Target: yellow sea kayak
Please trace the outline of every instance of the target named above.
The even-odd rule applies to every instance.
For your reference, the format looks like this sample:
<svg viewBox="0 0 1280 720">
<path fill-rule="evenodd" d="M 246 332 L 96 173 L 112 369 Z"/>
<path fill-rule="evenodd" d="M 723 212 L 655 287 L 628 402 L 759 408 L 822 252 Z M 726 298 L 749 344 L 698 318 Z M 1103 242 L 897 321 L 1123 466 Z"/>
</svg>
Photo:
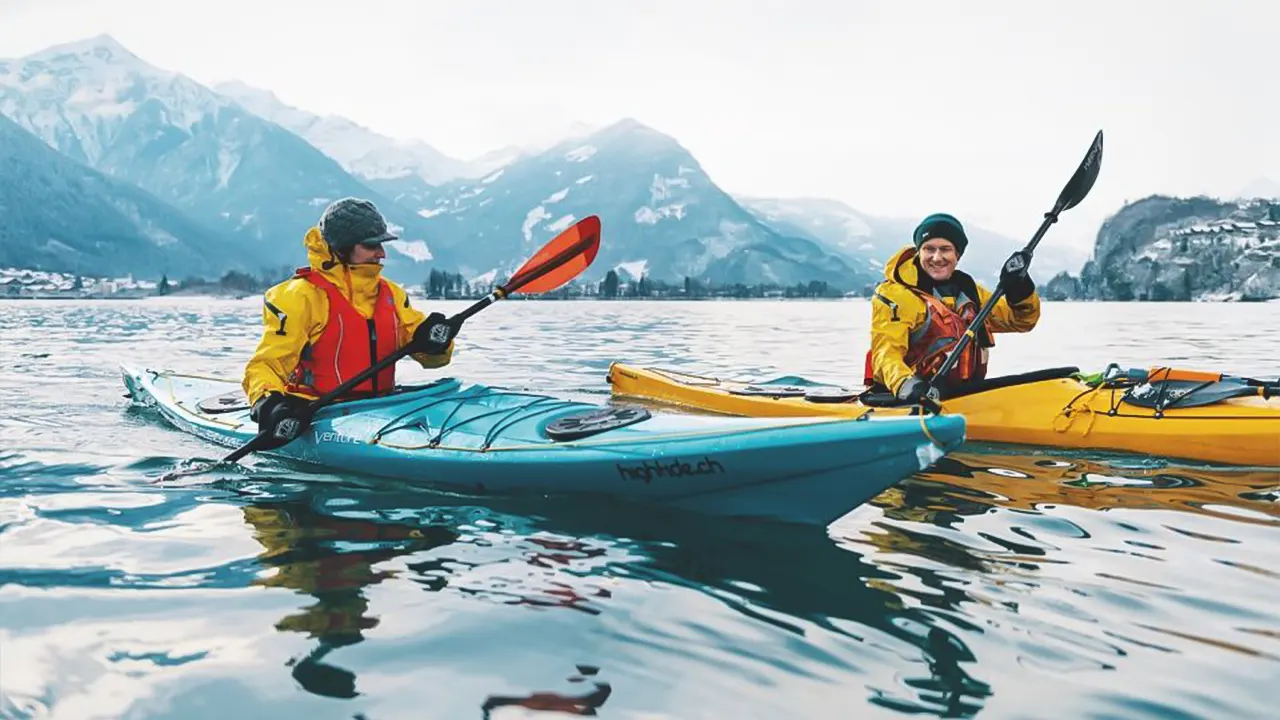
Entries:
<svg viewBox="0 0 1280 720">
<path fill-rule="evenodd" d="M 1274 382 L 1163 368 L 1124 371 L 1113 365 L 1106 372 L 1084 377 L 1072 366 L 984 380 L 941 403 L 943 414 L 961 414 L 966 418 L 968 440 L 1069 448 L 1124 451 L 1164 457 L 1240 465 L 1280 467 L 1280 386 Z M 919 414 L 919 406 L 905 406 L 882 395 L 790 378 L 759 383 L 725 380 L 658 368 L 642 368 L 614 362 L 607 373 L 613 395 L 738 416 L 836 416 L 847 417 Z"/>
</svg>

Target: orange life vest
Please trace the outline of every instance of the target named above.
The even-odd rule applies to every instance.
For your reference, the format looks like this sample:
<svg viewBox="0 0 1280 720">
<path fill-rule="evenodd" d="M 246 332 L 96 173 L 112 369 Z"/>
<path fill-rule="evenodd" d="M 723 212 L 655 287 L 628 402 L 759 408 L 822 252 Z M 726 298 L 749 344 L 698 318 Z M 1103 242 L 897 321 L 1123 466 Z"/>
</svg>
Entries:
<svg viewBox="0 0 1280 720">
<path fill-rule="evenodd" d="M 979 311 L 976 301 L 967 298 L 957 309 L 953 309 L 932 294 L 911 288 L 926 304 L 925 320 L 920 327 L 911 332 L 904 361 L 919 377 L 930 379 L 942 365 L 947 355 L 962 336 Z M 982 379 L 986 376 L 988 360 L 987 348 L 994 344 L 986 328 L 977 328 L 975 340 L 967 344 L 946 378 L 953 383 L 963 383 Z M 874 383 L 874 369 L 872 355 L 868 350 L 864 370 L 864 384 L 869 387 Z"/>
<path fill-rule="evenodd" d="M 379 278 L 379 288 L 372 319 L 363 317 L 345 296 L 327 278 L 309 268 L 300 268 L 295 274 L 323 290 L 328 298 L 328 319 L 319 339 L 304 348 L 298 365 L 290 376 L 288 390 L 320 396 L 327 393 L 397 350 L 399 341 L 399 318 L 390 288 L 385 280 Z M 386 394 L 395 387 L 395 372 L 392 364 L 343 395 L 345 399 Z"/>
</svg>

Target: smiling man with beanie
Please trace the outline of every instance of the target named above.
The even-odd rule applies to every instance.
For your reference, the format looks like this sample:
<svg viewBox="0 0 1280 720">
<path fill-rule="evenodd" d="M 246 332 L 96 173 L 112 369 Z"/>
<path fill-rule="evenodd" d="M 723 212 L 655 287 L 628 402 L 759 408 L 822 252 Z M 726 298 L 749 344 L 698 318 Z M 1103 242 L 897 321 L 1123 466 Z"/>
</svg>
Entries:
<svg viewBox="0 0 1280 720">
<path fill-rule="evenodd" d="M 870 387 L 888 390 L 904 401 L 919 401 L 925 393 L 924 379 L 931 379 L 992 293 L 956 266 L 970 243 L 961 222 L 949 213 L 935 213 L 923 219 L 913 232 L 913 245 L 901 249 L 885 264 L 885 278 L 873 292 L 870 348 L 866 357 L 864 384 Z M 1027 273 L 1028 257 L 1020 250 L 1008 258 L 999 276 L 1005 294 L 995 305 L 950 372 L 939 384 L 955 385 L 982 379 L 986 374 L 989 347 L 994 346 L 994 333 L 1027 332 L 1036 327 L 1040 314 L 1040 302 L 1032 280 Z M 937 398 L 936 387 L 929 394 Z"/>
</svg>

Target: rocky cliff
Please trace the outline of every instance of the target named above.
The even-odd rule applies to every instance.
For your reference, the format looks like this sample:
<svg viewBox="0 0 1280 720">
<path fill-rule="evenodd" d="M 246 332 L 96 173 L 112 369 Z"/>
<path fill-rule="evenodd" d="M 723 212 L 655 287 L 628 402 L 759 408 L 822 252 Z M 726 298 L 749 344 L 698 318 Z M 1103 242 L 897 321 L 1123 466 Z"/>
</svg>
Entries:
<svg viewBox="0 0 1280 720">
<path fill-rule="evenodd" d="M 1153 301 L 1226 300 L 1256 301 L 1280 298 L 1280 204 L 1263 198 L 1233 202 L 1204 197 L 1181 198 L 1155 195 L 1128 204 L 1102 224 L 1092 256 L 1077 278 L 1062 272 L 1044 285 L 1045 299 L 1126 300 Z"/>
</svg>

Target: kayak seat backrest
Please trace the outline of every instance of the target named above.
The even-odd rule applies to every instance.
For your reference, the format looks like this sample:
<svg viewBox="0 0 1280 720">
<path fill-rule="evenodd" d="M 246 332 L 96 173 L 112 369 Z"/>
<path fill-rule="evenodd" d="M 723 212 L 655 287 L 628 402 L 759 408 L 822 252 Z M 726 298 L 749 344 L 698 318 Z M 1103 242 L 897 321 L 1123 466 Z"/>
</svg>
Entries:
<svg viewBox="0 0 1280 720">
<path fill-rule="evenodd" d="M 945 400 L 1006 387 L 1069 377 L 1079 372 L 1079 367 L 1070 366 L 1044 369 L 1017 374 L 988 378 L 960 386 L 940 388 L 940 397 Z M 889 407 L 913 405 L 914 403 L 901 401 L 892 393 L 878 383 L 857 396 L 860 403 L 869 407 Z"/>
<path fill-rule="evenodd" d="M 913 403 L 900 400 L 892 393 L 886 391 L 882 392 L 867 390 L 858 396 L 859 403 L 869 407 L 890 407 L 912 405 Z"/>
<path fill-rule="evenodd" d="M 1210 382 L 1194 380 L 1167 380 L 1155 382 L 1146 382 L 1130 387 L 1121 398 L 1122 402 L 1137 407 L 1152 409 L 1163 409 L 1199 407 L 1218 403 L 1233 398 L 1251 396 L 1260 394 L 1259 388 L 1241 382 L 1225 381 Z"/>
<path fill-rule="evenodd" d="M 1016 374 L 987 378 L 943 391 L 941 395 L 943 399 L 955 398 L 1002 388 L 1044 381 L 1071 377 L 1081 371 L 1077 366 L 1049 368 Z"/>
<path fill-rule="evenodd" d="M 448 390 L 459 387 L 461 383 L 457 378 L 451 377 L 442 377 L 423 383 L 397 385 L 390 394 L 393 396 L 419 392 L 427 390 Z"/>
<path fill-rule="evenodd" d="M 839 403 L 848 402 L 858 399 L 859 392 L 848 388 L 832 386 L 822 386 L 812 388 L 806 393 L 804 397 L 807 402 L 820 403 Z"/>
<path fill-rule="evenodd" d="M 597 408 L 560 417 L 548 423 L 545 429 L 546 434 L 552 441 L 568 441 L 581 439 L 592 435 L 638 423 L 651 417 L 651 413 L 646 409 L 637 407 L 619 407 L 609 406 Z"/>
</svg>

